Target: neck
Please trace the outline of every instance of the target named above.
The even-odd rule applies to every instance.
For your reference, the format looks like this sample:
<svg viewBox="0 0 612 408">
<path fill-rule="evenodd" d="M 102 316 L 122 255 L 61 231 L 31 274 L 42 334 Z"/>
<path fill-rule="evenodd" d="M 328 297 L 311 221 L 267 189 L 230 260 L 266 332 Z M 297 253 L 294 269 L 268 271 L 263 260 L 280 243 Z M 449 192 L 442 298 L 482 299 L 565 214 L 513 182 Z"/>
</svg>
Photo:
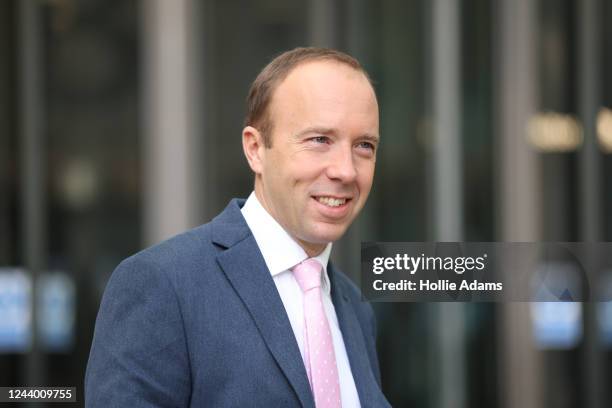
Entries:
<svg viewBox="0 0 612 408">
<path fill-rule="evenodd" d="M 299 239 L 293 236 L 282 224 L 275 216 L 274 213 L 268 205 L 263 194 L 258 186 L 258 184 L 256 181 L 254 190 L 257 198 L 260 203 L 263 207 L 285 230 L 292 238 L 295 241 L 303 248 L 309 258 L 315 257 L 321 254 L 326 248 L 327 244 L 315 243 L 307 242 Z"/>
<path fill-rule="evenodd" d="M 327 245 L 325 244 L 315 244 L 302 241 L 294 238 L 298 244 L 302 247 L 308 256 L 310 258 L 315 257 L 321 254 L 325 249 Z"/>
</svg>

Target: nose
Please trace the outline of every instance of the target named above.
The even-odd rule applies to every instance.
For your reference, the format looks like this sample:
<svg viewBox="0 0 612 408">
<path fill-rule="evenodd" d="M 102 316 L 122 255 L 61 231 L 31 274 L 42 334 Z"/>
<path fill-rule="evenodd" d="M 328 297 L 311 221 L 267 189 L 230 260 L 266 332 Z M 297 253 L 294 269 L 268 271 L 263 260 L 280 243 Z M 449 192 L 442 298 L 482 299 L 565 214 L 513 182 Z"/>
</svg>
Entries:
<svg viewBox="0 0 612 408">
<path fill-rule="evenodd" d="M 339 145 L 335 152 L 329 159 L 327 170 L 327 176 L 331 179 L 340 181 L 344 183 L 349 183 L 354 181 L 357 176 L 357 170 L 355 166 L 352 149 L 351 147 L 340 147 Z"/>
</svg>

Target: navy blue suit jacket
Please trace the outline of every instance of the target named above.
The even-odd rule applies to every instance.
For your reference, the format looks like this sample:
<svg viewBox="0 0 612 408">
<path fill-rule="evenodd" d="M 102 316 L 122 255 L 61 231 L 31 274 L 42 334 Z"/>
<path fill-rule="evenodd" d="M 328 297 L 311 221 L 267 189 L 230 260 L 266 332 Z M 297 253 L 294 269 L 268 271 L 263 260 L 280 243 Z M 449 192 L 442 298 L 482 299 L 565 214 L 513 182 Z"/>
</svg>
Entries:
<svg viewBox="0 0 612 408">
<path fill-rule="evenodd" d="M 240 211 L 244 200 L 232 200 L 226 209 L 212 221 L 139 253 L 123 261 L 114 272 L 106 288 L 99 311 L 85 379 L 85 403 L 90 407 L 315 407 L 301 355 L 281 299 L 254 238 Z M 362 407 L 384 407 L 389 406 L 380 389 L 380 376 L 375 347 L 375 325 L 373 312 L 368 304 L 361 302 L 358 290 L 346 276 L 330 264 L 328 268 L 332 297 Z"/>
</svg>

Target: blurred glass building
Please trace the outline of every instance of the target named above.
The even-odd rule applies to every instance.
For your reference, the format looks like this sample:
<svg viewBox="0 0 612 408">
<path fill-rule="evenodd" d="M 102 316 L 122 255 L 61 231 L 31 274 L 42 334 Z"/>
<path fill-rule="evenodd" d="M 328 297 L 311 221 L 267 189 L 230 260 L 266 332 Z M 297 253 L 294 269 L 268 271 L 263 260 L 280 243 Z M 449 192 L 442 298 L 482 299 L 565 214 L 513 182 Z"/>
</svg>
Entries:
<svg viewBox="0 0 612 408">
<path fill-rule="evenodd" d="M 375 80 L 381 111 L 381 145 L 374 188 L 363 214 L 334 250 L 334 261 L 358 282 L 360 241 L 612 241 L 612 24 L 612 2 L 605 0 L 256 0 L 7 0 L 0 2 L 0 386 L 76 386 L 81 406 L 83 381 L 98 305 L 108 278 L 120 260 L 146 246 L 211 219 L 233 197 L 246 197 L 252 189 L 252 177 L 242 153 L 240 136 L 248 87 L 260 69 L 276 54 L 297 46 L 314 45 L 338 48 L 358 57 Z M 541 308 L 528 304 L 434 304 L 376 303 L 384 391 L 393 406 L 457 408 L 478 407 L 609 407 L 612 397 L 612 306 L 590 302 L 562 308 Z M 571 339 L 557 339 L 552 334 L 559 323 L 571 328 Z M 610 275 L 590 284 L 612 290 Z"/>
</svg>

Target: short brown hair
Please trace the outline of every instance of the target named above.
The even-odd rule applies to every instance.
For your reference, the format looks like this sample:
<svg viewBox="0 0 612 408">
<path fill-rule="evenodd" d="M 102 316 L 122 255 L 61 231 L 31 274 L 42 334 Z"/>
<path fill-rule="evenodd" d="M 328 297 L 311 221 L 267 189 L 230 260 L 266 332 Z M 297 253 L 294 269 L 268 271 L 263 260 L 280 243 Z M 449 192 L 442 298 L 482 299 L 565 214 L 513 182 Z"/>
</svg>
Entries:
<svg viewBox="0 0 612 408">
<path fill-rule="evenodd" d="M 297 66 L 305 62 L 320 60 L 332 60 L 347 65 L 356 70 L 362 72 L 368 81 L 372 84 L 370 77 L 358 61 L 350 55 L 334 49 L 314 47 L 300 47 L 284 52 L 272 60 L 258 75 L 251 85 L 247 99 L 247 109 L 244 126 L 254 126 L 262 135 L 265 147 L 271 147 L 272 143 L 271 137 L 272 123 L 268 110 L 275 89 L 289 74 Z"/>
</svg>

